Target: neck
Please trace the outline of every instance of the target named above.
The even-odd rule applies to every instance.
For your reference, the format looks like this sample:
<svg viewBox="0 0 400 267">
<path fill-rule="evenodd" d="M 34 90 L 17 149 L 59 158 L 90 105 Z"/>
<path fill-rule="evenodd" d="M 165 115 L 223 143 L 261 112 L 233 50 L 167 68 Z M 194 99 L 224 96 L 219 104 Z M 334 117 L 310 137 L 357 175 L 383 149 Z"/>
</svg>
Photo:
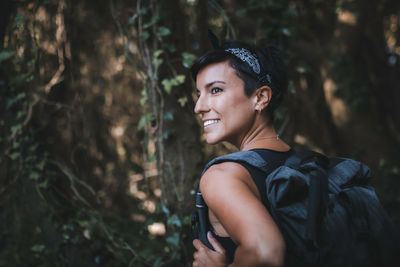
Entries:
<svg viewBox="0 0 400 267">
<path fill-rule="evenodd" d="M 250 145 L 259 141 L 270 139 L 272 139 L 272 141 L 279 141 L 280 139 L 279 140 L 279 136 L 277 133 L 277 135 L 262 137 L 254 139 L 249 142 L 248 142 L 242 146 L 240 150 L 246 150 Z"/>
<path fill-rule="evenodd" d="M 279 137 L 274 128 L 275 127 L 263 125 L 262 126 L 257 128 L 252 131 L 251 131 L 243 138 L 242 139 L 239 146 L 240 150 L 248 150 L 256 147 L 263 148 L 271 148 L 268 146 L 275 146 L 274 143 L 276 143 L 280 141 Z"/>
</svg>

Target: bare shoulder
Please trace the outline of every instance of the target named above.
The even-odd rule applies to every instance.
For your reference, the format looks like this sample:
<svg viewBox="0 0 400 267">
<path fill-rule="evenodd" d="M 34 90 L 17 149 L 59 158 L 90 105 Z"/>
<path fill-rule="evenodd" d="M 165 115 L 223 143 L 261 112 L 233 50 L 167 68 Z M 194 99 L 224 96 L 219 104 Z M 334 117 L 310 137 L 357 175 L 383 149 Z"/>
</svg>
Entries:
<svg viewBox="0 0 400 267">
<path fill-rule="evenodd" d="M 260 198 L 260 195 L 257 188 L 252 179 L 247 169 L 238 163 L 234 162 L 223 162 L 212 166 L 205 172 L 200 181 L 200 189 L 203 195 L 206 199 L 210 200 L 216 198 L 218 196 L 222 197 L 226 194 L 232 194 L 232 192 L 238 193 L 244 190 L 252 192 L 255 197 Z"/>
<path fill-rule="evenodd" d="M 235 162 L 231 162 L 227 161 L 229 162 L 225 162 L 213 165 L 205 172 L 201 179 L 200 184 L 201 187 L 210 186 L 215 186 L 221 184 L 242 182 L 246 182 L 249 178 L 251 178 L 248 172 L 243 166 Z"/>
</svg>

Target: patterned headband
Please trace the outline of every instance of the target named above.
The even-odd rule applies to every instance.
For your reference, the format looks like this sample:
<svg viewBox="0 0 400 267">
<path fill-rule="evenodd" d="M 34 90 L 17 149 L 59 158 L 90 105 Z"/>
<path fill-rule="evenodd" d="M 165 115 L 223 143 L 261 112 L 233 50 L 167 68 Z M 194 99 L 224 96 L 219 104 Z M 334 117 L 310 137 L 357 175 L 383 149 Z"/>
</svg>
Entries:
<svg viewBox="0 0 400 267">
<path fill-rule="evenodd" d="M 230 53 L 245 63 L 250 66 L 254 73 L 258 75 L 260 81 L 263 82 L 267 82 L 269 86 L 270 85 L 272 84 L 270 74 L 262 75 L 260 75 L 261 70 L 259 62 L 255 54 L 252 53 L 248 50 L 244 48 L 229 48 L 224 50 L 229 53 Z"/>
</svg>

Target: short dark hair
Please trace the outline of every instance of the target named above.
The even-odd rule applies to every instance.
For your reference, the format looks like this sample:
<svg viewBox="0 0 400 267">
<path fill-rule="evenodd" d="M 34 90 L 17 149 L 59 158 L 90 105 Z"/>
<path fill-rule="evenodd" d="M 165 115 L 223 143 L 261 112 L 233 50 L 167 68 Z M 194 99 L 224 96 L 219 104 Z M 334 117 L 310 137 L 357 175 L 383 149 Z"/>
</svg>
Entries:
<svg viewBox="0 0 400 267">
<path fill-rule="evenodd" d="M 198 59 L 191 68 L 191 73 L 195 82 L 198 72 L 209 65 L 229 60 L 228 61 L 231 67 L 235 70 L 238 77 L 242 79 L 244 83 L 244 88 L 246 96 L 251 96 L 254 91 L 264 85 L 268 85 L 272 91 L 272 97 L 266 111 L 269 120 L 272 124 L 274 117 L 274 112 L 281 103 L 284 95 L 286 93 L 288 85 L 286 68 L 282 58 L 282 54 L 280 49 L 274 45 L 252 46 L 246 43 L 237 41 L 225 41 L 222 44 L 220 49 L 209 51 Z M 255 54 L 259 62 L 261 69 L 261 75 L 269 74 L 271 79 L 271 83 L 266 83 L 265 79 L 260 79 L 260 75 L 256 74 L 248 64 L 232 54 L 231 52 L 224 51 L 229 48 L 244 48 L 254 54 Z"/>
</svg>

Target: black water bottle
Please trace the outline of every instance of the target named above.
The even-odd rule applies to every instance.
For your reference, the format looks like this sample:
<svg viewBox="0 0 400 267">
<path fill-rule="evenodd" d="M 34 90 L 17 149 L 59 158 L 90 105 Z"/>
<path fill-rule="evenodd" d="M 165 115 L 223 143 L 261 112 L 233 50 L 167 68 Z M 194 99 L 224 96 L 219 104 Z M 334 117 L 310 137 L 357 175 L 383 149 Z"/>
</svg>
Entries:
<svg viewBox="0 0 400 267">
<path fill-rule="evenodd" d="M 197 238 L 202 241 L 202 243 L 206 245 L 210 249 L 214 250 L 212 246 L 209 242 L 207 237 L 207 233 L 210 229 L 210 223 L 208 217 L 208 208 L 204 200 L 200 191 L 198 191 L 196 195 L 197 218 L 198 220 L 198 236 Z"/>
</svg>

